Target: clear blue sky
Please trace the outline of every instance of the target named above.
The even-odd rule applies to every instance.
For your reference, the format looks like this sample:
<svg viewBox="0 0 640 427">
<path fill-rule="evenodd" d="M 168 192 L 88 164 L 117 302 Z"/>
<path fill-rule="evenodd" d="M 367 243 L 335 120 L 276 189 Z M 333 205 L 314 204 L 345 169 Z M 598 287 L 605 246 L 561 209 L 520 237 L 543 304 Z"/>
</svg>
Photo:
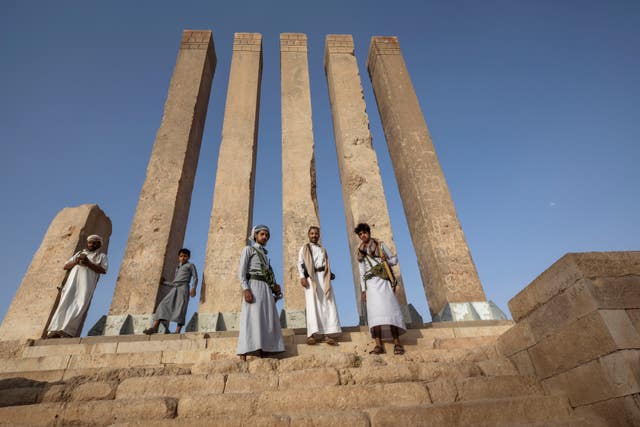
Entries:
<svg viewBox="0 0 640 427">
<path fill-rule="evenodd" d="M 264 64 L 260 117 L 255 220 L 272 226 L 271 254 L 278 277 L 282 277 L 281 228 L 279 32 L 305 32 L 308 38 L 321 227 L 338 279 L 334 284 L 343 325 L 357 323 L 345 222 L 334 142 L 323 61 L 325 34 L 353 34 L 375 147 L 379 160 L 409 300 L 429 320 L 427 305 L 365 64 L 368 46 L 372 35 L 397 35 L 486 294 L 506 312 L 508 300 L 566 252 L 639 249 L 640 73 L 640 1 L 417 1 L 229 2 L 199 1 L 21 2 L 4 0 L 0 5 L 0 191 L 4 207 L 0 212 L 0 266 L 3 273 L 0 312 L 2 318 L 51 220 L 61 208 L 97 202 L 113 221 L 109 273 L 100 280 L 84 331 L 108 308 L 157 129 L 183 29 L 212 29 L 218 58 L 184 246 L 192 249 L 194 263 L 202 270 L 211 207 L 234 31 L 263 33 Z M 189 311 L 198 310 L 195 298 Z"/>
</svg>

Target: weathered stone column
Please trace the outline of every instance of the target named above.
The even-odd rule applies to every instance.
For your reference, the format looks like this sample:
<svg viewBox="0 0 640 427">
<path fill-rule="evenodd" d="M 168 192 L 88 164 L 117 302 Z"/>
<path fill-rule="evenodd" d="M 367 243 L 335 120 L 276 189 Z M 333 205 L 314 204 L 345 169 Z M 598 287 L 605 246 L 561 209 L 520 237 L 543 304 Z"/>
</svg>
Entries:
<svg viewBox="0 0 640 427">
<path fill-rule="evenodd" d="M 235 33 L 231 65 L 216 178 L 204 269 L 203 289 L 196 328 L 201 331 L 234 330 L 238 328 L 239 313 L 241 306 L 241 289 L 238 277 L 239 258 L 251 229 L 254 190 L 260 91 L 262 68 L 262 35 L 255 33 Z"/>
<path fill-rule="evenodd" d="M 416 252 L 427 299 L 433 320 L 457 320 L 502 319 L 506 317 L 495 305 L 487 301 L 468 247 L 444 176 L 433 145 L 396 37 L 372 37 L 367 64 L 406 216 Z"/>
<path fill-rule="evenodd" d="M 175 268 L 177 253 L 183 243 L 190 205 L 195 173 L 197 166 L 216 58 L 211 31 L 184 31 L 161 122 L 148 166 L 146 178 L 140 195 L 106 324 L 105 334 L 138 333 L 148 326 L 158 300 L 165 294 L 159 285 L 162 275 L 170 281 Z"/>
<path fill-rule="evenodd" d="M 373 235 L 387 244 L 396 253 L 388 211 L 376 154 L 373 148 L 368 119 L 355 53 L 352 35 L 328 35 L 326 39 L 325 56 L 325 70 L 327 78 L 340 175 L 352 261 L 352 269 L 357 303 L 362 322 L 362 312 L 358 265 L 355 254 L 360 241 L 353 232 L 356 223 L 365 222 L 371 225 Z M 405 321 L 412 324 L 399 265 L 394 268 L 398 282 L 396 295 L 405 315 Z"/>
<path fill-rule="evenodd" d="M 96 204 L 86 204 L 71 208 L 65 208 L 58 213 L 51 223 L 40 246 L 35 254 L 0 327 L 0 341 L 24 339 L 38 339 L 44 336 L 51 317 L 57 305 L 59 291 L 56 286 L 62 284 L 68 271 L 63 270 L 63 264 L 77 252 L 86 247 L 86 238 L 92 234 L 98 234 L 103 237 L 102 252 L 107 253 L 112 228 L 111 221 Z"/>
<path fill-rule="evenodd" d="M 308 241 L 307 234 L 310 225 L 320 226 L 316 190 L 316 178 L 309 75 L 307 53 L 307 38 L 305 34 L 283 33 L 280 38 L 281 93 L 282 105 L 282 171 L 283 235 L 284 297 L 284 310 L 286 326 L 290 328 L 306 328 L 304 289 L 300 286 L 297 267 L 298 253 L 301 246 Z"/>
</svg>

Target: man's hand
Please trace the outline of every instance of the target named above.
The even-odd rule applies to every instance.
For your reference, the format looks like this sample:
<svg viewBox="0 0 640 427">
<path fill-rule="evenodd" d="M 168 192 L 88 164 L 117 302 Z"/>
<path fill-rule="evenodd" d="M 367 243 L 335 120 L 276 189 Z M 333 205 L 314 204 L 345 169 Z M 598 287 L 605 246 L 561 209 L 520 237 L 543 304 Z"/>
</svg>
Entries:
<svg viewBox="0 0 640 427">
<path fill-rule="evenodd" d="M 309 285 L 306 278 L 300 278 L 300 282 L 301 286 L 305 287 L 303 288 L 308 288 Z"/>
<path fill-rule="evenodd" d="M 189 294 L 191 298 L 192 296 L 192 298 L 196 296 L 196 288 L 191 288 L 190 292 Z"/>
<path fill-rule="evenodd" d="M 276 284 L 274 286 L 275 293 L 281 293 L 281 289 L 280 285 Z"/>
<path fill-rule="evenodd" d="M 244 299 L 247 303 L 252 303 L 254 300 L 253 296 L 250 290 L 248 289 L 247 289 L 243 291 Z"/>
<path fill-rule="evenodd" d="M 366 304 L 366 291 L 363 291 L 361 295 L 362 302 L 363 300 Z"/>
</svg>

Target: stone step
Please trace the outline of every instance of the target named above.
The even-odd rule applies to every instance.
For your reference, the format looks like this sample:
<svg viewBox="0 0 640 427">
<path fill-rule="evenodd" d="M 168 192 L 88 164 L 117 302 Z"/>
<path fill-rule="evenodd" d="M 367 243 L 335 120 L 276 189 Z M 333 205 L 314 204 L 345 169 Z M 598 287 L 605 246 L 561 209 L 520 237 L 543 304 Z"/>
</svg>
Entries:
<svg viewBox="0 0 640 427">
<path fill-rule="evenodd" d="M 559 419 L 571 419 L 572 411 L 566 398 L 561 396 L 543 396 L 535 395 L 522 397 L 498 399 L 488 399 L 444 404 L 400 406 L 391 406 L 367 410 L 372 426 L 380 427 L 389 426 L 457 426 L 461 427 L 468 426 L 480 427 L 485 426 L 510 426 L 522 424 L 535 423 L 546 425 Z"/>
<path fill-rule="evenodd" d="M 177 400 L 168 398 L 152 398 L 150 399 L 82 401 L 61 403 L 43 403 L 31 405 L 5 407 L 0 409 L 0 426 L 28 426 L 33 427 L 57 425 L 80 425 L 105 426 L 121 421 L 146 420 L 147 426 L 153 420 L 176 417 Z"/>
</svg>

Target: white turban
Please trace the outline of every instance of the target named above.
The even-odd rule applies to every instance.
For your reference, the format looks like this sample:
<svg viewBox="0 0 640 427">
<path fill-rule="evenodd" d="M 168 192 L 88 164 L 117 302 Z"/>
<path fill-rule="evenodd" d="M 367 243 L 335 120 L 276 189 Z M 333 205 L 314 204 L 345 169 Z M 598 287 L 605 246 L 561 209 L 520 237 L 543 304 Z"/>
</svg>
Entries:
<svg viewBox="0 0 640 427">
<path fill-rule="evenodd" d="M 87 242 L 92 241 L 97 241 L 103 244 L 103 240 L 101 236 L 94 234 L 87 237 Z"/>
<path fill-rule="evenodd" d="M 264 230 L 270 235 L 270 230 L 268 227 L 268 226 L 261 224 L 257 225 L 255 225 L 252 229 L 250 237 L 249 235 L 249 240 L 254 241 L 254 237 L 256 232 Z"/>
</svg>

